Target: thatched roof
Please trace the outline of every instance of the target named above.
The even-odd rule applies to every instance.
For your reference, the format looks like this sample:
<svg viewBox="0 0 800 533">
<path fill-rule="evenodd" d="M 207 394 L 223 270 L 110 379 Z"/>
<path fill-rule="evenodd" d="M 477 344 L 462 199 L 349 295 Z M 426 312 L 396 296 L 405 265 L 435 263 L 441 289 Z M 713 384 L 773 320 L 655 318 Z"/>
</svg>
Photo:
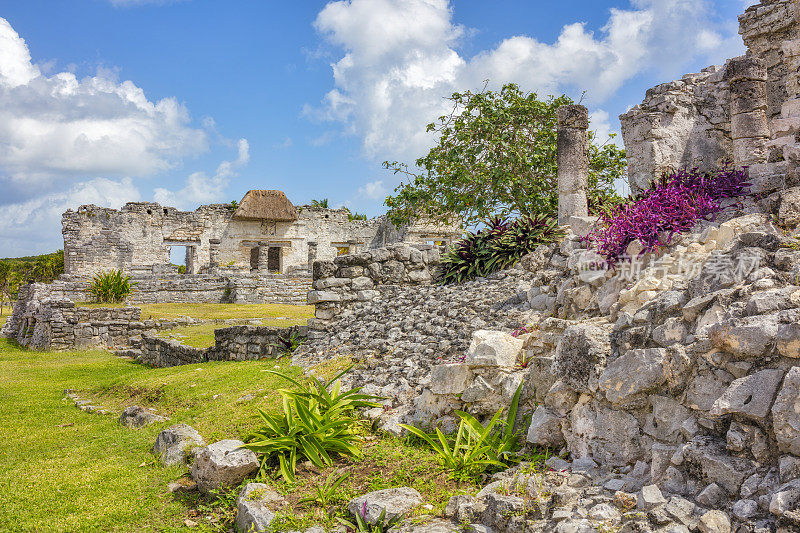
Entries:
<svg viewBox="0 0 800 533">
<path fill-rule="evenodd" d="M 282 191 L 272 190 L 252 190 L 247 192 L 238 206 L 234 214 L 234 218 L 238 219 L 255 220 L 264 220 L 290 222 L 297 220 L 298 218 L 297 210 Z"/>
</svg>

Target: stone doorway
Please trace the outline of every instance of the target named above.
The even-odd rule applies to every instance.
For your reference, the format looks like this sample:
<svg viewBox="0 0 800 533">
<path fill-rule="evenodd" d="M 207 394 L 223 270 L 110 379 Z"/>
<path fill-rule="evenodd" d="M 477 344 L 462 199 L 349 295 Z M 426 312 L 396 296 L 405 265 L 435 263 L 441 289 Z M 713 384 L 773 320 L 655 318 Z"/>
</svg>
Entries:
<svg viewBox="0 0 800 533">
<path fill-rule="evenodd" d="M 281 259 L 280 247 L 269 247 L 268 249 L 267 264 L 269 272 L 273 272 L 280 273 L 281 269 L 280 259 Z"/>
<path fill-rule="evenodd" d="M 251 270 L 257 270 L 259 265 L 259 247 L 253 247 L 250 251 L 250 266 Z"/>
</svg>

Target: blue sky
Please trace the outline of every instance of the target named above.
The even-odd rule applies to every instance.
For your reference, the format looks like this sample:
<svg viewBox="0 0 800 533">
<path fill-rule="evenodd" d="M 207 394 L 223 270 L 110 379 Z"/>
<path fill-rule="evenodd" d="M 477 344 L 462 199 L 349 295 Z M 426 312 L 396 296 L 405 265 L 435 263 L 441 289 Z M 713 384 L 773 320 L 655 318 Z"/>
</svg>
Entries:
<svg viewBox="0 0 800 533">
<path fill-rule="evenodd" d="M 444 97 L 456 90 L 478 89 L 487 78 L 493 88 L 510 81 L 543 94 L 564 92 L 578 98 L 584 90 L 595 128 L 602 134 L 619 130 L 618 115 L 641 100 L 647 88 L 743 52 L 736 18 L 748 3 L 741 0 L 591 0 L 544 1 L 348 0 L 341 1 L 207 0 L 13 0 L 0 0 L 0 233 L 0 257 L 51 251 L 61 246 L 60 212 L 87 202 L 119 208 L 126 200 L 155 200 L 189 210 L 203 203 L 237 201 L 249 188 L 282 189 L 298 205 L 320 197 L 372 216 L 383 213 L 382 199 L 397 183 L 397 178 L 381 168 L 383 159 L 413 161 L 433 143 L 423 128 L 444 110 Z"/>
</svg>

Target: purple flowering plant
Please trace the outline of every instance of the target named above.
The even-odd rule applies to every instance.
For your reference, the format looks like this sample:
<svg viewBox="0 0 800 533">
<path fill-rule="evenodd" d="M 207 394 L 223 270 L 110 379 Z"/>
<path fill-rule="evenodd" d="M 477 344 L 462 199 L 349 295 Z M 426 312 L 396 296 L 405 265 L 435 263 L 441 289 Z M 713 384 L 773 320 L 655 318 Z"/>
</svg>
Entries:
<svg viewBox="0 0 800 533">
<path fill-rule="evenodd" d="M 713 173 L 701 173 L 697 168 L 685 169 L 661 178 L 635 200 L 615 206 L 610 212 L 601 214 L 597 228 L 585 238 L 594 244 L 598 252 L 612 265 L 624 256 L 630 243 L 637 240 L 641 242 L 644 252 L 655 251 L 660 247 L 669 245 L 675 234 L 688 231 L 700 220 L 712 217 L 724 208 L 723 201 L 749 193 L 748 173 L 747 166 L 739 170 L 727 167 Z"/>
</svg>

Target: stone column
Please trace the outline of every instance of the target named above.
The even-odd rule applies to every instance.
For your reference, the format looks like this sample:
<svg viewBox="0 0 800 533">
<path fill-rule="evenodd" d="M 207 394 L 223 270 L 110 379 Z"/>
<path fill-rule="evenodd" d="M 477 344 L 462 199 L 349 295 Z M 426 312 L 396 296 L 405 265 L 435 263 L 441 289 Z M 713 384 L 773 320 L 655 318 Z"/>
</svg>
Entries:
<svg viewBox="0 0 800 533">
<path fill-rule="evenodd" d="M 196 247 L 187 245 L 185 255 L 185 271 L 187 275 L 192 275 L 197 273 L 196 266 Z"/>
<path fill-rule="evenodd" d="M 567 105 L 559 108 L 557 115 L 558 122 L 557 139 L 558 191 L 558 225 L 568 224 L 570 217 L 586 217 L 588 213 L 587 195 L 588 179 L 588 111 L 586 107 L 581 105 Z"/>
<path fill-rule="evenodd" d="M 760 59 L 745 56 L 728 60 L 723 78 L 729 83 L 730 91 L 731 133 L 733 144 L 733 160 L 735 167 L 750 166 L 767 162 L 767 144 L 770 134 L 766 115 L 767 103 L 767 71 Z"/>
<path fill-rule="evenodd" d="M 269 247 L 267 243 L 263 242 L 258 242 L 258 272 L 268 272 L 268 251 Z"/>
<path fill-rule="evenodd" d="M 219 247 L 221 243 L 221 239 L 209 239 L 209 257 L 210 255 L 209 263 L 209 267 L 212 269 L 217 268 L 219 264 Z"/>
</svg>

